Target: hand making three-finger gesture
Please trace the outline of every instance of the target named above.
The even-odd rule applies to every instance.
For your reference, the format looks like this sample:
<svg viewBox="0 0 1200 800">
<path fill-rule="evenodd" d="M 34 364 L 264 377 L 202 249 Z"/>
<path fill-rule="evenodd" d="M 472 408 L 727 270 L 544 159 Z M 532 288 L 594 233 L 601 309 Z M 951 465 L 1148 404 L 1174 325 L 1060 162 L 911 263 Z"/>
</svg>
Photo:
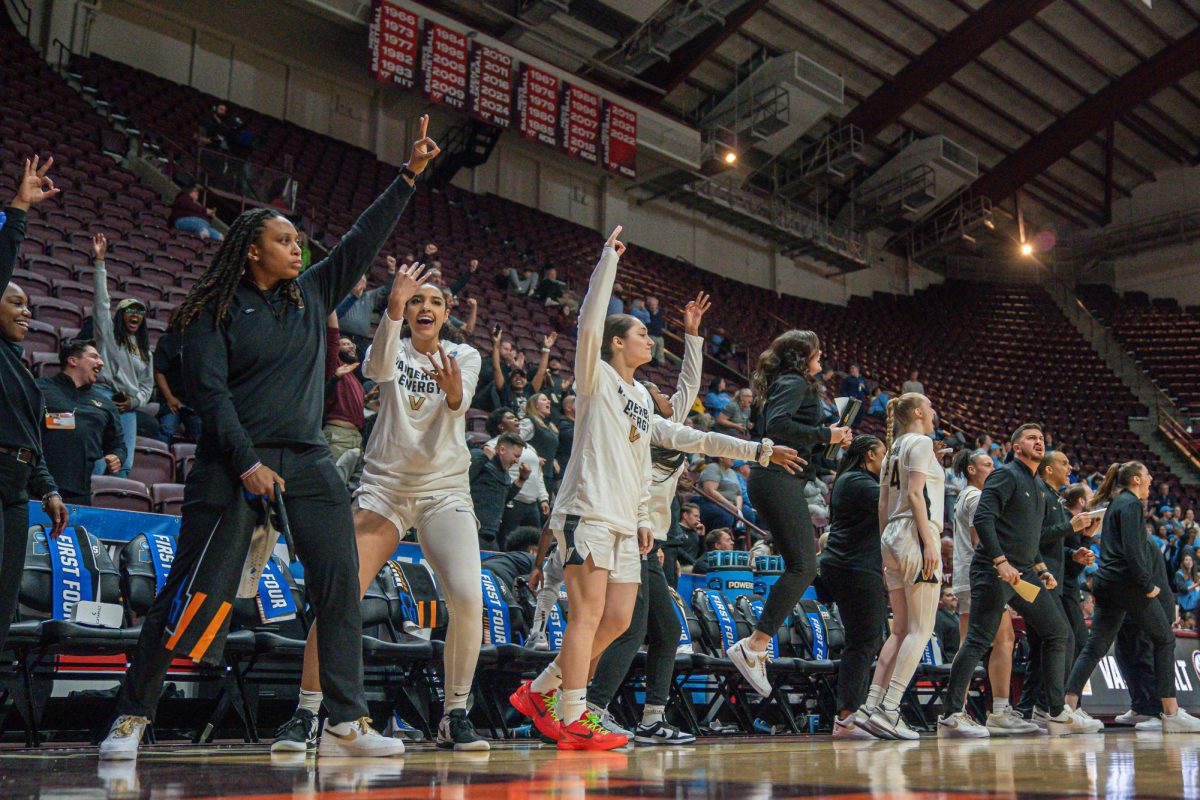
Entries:
<svg viewBox="0 0 1200 800">
<path fill-rule="evenodd" d="M 461 407 L 463 400 L 463 392 L 461 371 L 455 356 L 447 354 L 442 344 L 439 343 L 436 356 L 431 355 L 429 359 L 434 369 L 430 370 L 422 369 L 424 373 L 437 383 L 439 387 L 445 393 L 447 406 L 452 410 L 456 410 Z"/>
</svg>

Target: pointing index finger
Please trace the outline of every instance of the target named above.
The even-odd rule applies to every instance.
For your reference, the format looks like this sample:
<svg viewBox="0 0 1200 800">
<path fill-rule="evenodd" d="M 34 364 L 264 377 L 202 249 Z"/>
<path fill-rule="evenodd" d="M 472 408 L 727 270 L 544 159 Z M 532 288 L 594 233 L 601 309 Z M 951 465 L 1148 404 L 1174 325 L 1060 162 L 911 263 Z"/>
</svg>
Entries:
<svg viewBox="0 0 1200 800">
<path fill-rule="evenodd" d="M 418 140 L 425 140 L 427 137 L 428 121 L 429 123 L 429 115 L 421 115 L 419 133 Z"/>
</svg>

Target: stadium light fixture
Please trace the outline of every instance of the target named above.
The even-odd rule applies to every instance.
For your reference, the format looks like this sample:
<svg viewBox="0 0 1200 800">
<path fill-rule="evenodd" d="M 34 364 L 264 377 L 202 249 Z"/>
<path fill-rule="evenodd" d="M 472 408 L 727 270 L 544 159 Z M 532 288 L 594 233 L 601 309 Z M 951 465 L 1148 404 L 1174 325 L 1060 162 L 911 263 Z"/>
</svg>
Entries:
<svg viewBox="0 0 1200 800">
<path fill-rule="evenodd" d="M 1033 245 L 1029 242 L 1023 242 L 1020 246 L 1020 252 L 1022 256 L 1029 257 L 1033 255 L 1034 250 Z"/>
<path fill-rule="evenodd" d="M 725 154 L 723 158 L 724 162 L 729 165 L 732 165 L 736 163 L 738 159 L 737 153 L 732 150 L 728 150 Z"/>
</svg>

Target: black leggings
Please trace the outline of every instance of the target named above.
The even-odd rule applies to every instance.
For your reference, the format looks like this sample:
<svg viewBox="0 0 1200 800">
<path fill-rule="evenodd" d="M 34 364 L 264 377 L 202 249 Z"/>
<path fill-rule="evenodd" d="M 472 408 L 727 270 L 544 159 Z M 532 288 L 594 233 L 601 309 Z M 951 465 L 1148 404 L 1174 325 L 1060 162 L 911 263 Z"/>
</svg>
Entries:
<svg viewBox="0 0 1200 800">
<path fill-rule="evenodd" d="M 27 544 L 29 521 L 26 487 L 30 472 L 30 467 L 9 454 L 0 453 L 0 537 L 0 595 L 0 652 L 4 646 L 17 602 Z"/>
<path fill-rule="evenodd" d="M 865 702 L 871 675 L 871 667 L 883 644 L 882 632 L 888 611 L 888 597 L 882 574 L 840 568 L 826 563 L 821 566 L 821 581 L 827 593 L 837 606 L 845 631 L 845 642 L 837 678 L 837 710 L 855 711 Z"/>
<path fill-rule="evenodd" d="M 1111 647 L 1127 617 L 1135 623 L 1150 640 L 1154 654 L 1154 689 L 1159 699 L 1175 697 L 1175 639 L 1171 627 L 1171 621 L 1160 598 L 1164 595 L 1173 596 L 1169 591 L 1160 589 L 1159 597 L 1147 598 L 1142 589 L 1131 584 L 1098 580 L 1094 584 L 1095 613 L 1086 645 L 1071 671 L 1066 686 L 1066 692 L 1079 695 L 1097 665 Z"/>
<path fill-rule="evenodd" d="M 754 468 L 748 480 L 748 488 L 751 502 L 772 536 L 774 548 L 783 558 L 785 570 L 770 591 L 756 630 L 770 636 L 774 636 L 815 578 L 817 571 L 814 531 L 804 492 L 806 480 L 782 471 L 768 468 Z"/>
<path fill-rule="evenodd" d="M 588 689 L 587 700 L 598 707 L 607 707 L 623 681 L 643 641 L 647 641 L 646 682 L 646 705 L 665 706 L 668 701 L 676 654 L 681 634 L 681 627 L 662 566 L 658 562 L 658 542 L 642 563 L 641 583 L 629 628 L 606 648 L 598 663 L 595 676 Z"/>
<path fill-rule="evenodd" d="M 1048 701 L 1042 678 L 1043 671 L 1041 646 L 1043 641 L 1034 629 L 1030 628 L 1026 632 L 1028 645 L 1029 659 L 1020 698 L 1015 708 L 1024 716 L 1029 717 L 1035 705 L 1044 710 L 1047 706 Z M 1079 603 L 1077 588 L 1065 593 L 1061 590 L 1056 590 L 1052 593 L 1059 596 L 1072 638 L 1066 652 L 1066 668 L 1068 672 L 1081 652 L 1087 639 L 1088 631 Z"/>
<path fill-rule="evenodd" d="M 1113 652 L 1115 662 L 1130 695 L 1130 707 L 1135 713 L 1157 718 L 1163 711 L 1161 700 L 1155 693 L 1154 651 L 1151 642 L 1138 625 L 1127 615 L 1124 623 L 1119 630 Z"/>
</svg>

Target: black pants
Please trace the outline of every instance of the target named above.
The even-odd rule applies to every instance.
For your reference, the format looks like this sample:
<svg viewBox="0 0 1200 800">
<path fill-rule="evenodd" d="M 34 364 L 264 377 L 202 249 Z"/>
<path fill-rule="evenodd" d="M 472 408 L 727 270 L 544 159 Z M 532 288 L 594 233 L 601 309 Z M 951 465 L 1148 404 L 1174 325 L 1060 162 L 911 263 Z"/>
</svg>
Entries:
<svg viewBox="0 0 1200 800">
<path fill-rule="evenodd" d="M 972 560 L 970 580 L 972 590 L 970 620 L 966 639 L 954 659 L 946 695 L 948 712 L 961 710 L 965 704 L 967 691 L 975 669 L 985 653 L 992 645 L 1006 605 L 1011 605 L 1025 620 L 1027 630 L 1036 631 L 1041 638 L 1041 663 L 1048 713 L 1056 717 L 1063 709 L 1063 685 L 1071 633 L 1058 595 L 1047 591 L 1040 591 L 1032 604 L 1016 594 L 1012 586 L 1000 580 L 995 568 L 988 560 Z M 1041 585 L 1031 566 L 1022 570 L 1022 578 L 1037 586 Z"/>
<path fill-rule="evenodd" d="M 662 567 L 658 562 L 657 547 L 642 561 L 641 583 L 629 628 L 608 646 L 600 658 L 594 678 L 588 689 L 588 701 L 600 707 L 607 707 L 626 676 L 637 652 L 644 640 L 648 643 L 646 673 L 646 705 L 667 705 L 676 653 L 681 634 L 681 627 Z"/>
<path fill-rule="evenodd" d="M 1021 696 L 1016 706 L 1017 711 L 1027 718 L 1031 716 L 1035 704 L 1040 708 L 1046 709 L 1048 699 L 1044 690 L 1042 655 L 1042 638 L 1036 631 L 1029 629 L 1026 633 L 1029 650 L 1029 660 L 1023 682 Z M 1078 600 L 1078 589 L 1072 589 L 1066 593 L 1060 588 L 1053 591 L 1060 599 L 1072 638 L 1066 650 L 1066 668 L 1068 672 L 1081 652 L 1088 635 L 1088 631 Z"/>
<path fill-rule="evenodd" d="M 306 594 L 322 630 L 319 639 L 320 681 L 331 723 L 352 721 L 368 714 L 363 688 L 360 597 L 358 578 L 358 557 L 348 492 L 325 446 L 298 449 L 258 448 L 263 464 L 278 472 L 286 482 L 285 505 L 297 553 L 304 566 Z M 187 480 L 177 552 L 168 579 L 146 615 L 138 644 L 118 696 L 118 714 L 152 717 L 172 655 L 165 647 L 164 634 L 172 602 L 186 577 L 203 557 L 202 569 L 219 569 L 221 574 L 204 576 L 210 585 L 219 585 L 222 595 L 232 600 L 239 583 L 244 554 L 214 561 L 203 553 L 211 531 L 214 545 L 242 538 L 241 526 L 253 526 L 253 517 L 234 511 L 246 507 L 241 482 L 225 465 L 198 458 Z"/>
<path fill-rule="evenodd" d="M 837 680 L 837 710 L 855 711 L 865 702 L 870 682 L 872 664 L 884 644 L 881 635 L 888 611 L 888 597 L 882 574 L 840 568 L 826 563 L 821 566 L 821 581 L 827 593 L 839 610 L 845 631 L 845 644 L 841 657 Z"/>
<path fill-rule="evenodd" d="M 752 505 L 757 509 L 765 527 L 771 532 L 774 548 L 783 558 L 785 570 L 771 590 L 756 629 L 769 636 L 774 636 L 815 578 L 817 571 L 814 531 L 804 492 L 806 481 L 779 470 L 754 468 L 748 480 L 748 489 Z"/>
<path fill-rule="evenodd" d="M 1154 690 L 1158 698 L 1175 698 L 1174 659 L 1175 639 L 1171 627 L 1171 620 L 1161 599 L 1162 595 L 1170 596 L 1172 605 L 1174 601 L 1171 591 L 1160 589 L 1159 597 L 1147 598 L 1141 588 L 1125 583 L 1097 580 L 1094 585 L 1095 613 L 1086 645 L 1071 671 L 1067 683 L 1067 692 L 1078 695 L 1101 659 L 1106 655 L 1127 618 L 1133 621 L 1149 639 L 1154 652 Z"/>
<path fill-rule="evenodd" d="M 1114 659 L 1130 696 L 1131 708 L 1135 713 L 1155 717 L 1161 714 L 1163 710 L 1161 700 L 1155 693 L 1154 652 L 1153 647 L 1149 639 L 1132 619 L 1127 616 L 1118 633 L 1114 650 Z"/>
<path fill-rule="evenodd" d="M 664 555 L 664 561 L 662 567 L 667 585 L 671 588 L 676 588 L 678 580 L 678 554 L 679 548 L 675 545 L 662 545 L 660 542 L 660 548 Z"/>
<path fill-rule="evenodd" d="M 3 538 L 0 542 L 0 652 L 3 648 L 17 603 L 28 537 L 29 520 L 26 488 L 31 469 L 10 454 L 0 453 L 0 534 Z"/>
<path fill-rule="evenodd" d="M 538 502 L 526 503 L 514 500 L 504 511 L 496 543 L 499 550 L 505 550 L 507 536 L 510 532 L 518 527 L 527 526 L 540 529 L 542 524 L 540 506 Z"/>
</svg>

